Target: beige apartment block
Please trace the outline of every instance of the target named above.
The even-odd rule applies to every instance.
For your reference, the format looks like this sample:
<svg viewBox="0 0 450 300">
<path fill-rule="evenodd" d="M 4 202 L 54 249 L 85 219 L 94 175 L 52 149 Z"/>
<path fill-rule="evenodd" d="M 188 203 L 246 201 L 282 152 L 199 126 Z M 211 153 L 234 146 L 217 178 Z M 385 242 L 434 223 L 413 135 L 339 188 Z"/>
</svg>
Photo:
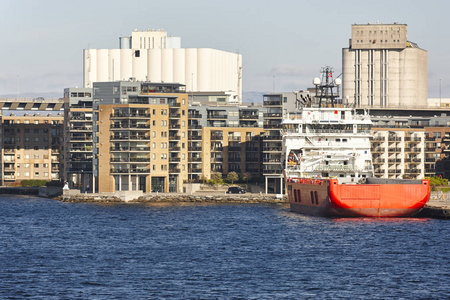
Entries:
<svg viewBox="0 0 450 300">
<path fill-rule="evenodd" d="M 202 176 L 207 179 L 210 179 L 213 172 L 221 173 L 226 176 L 229 173 L 233 171 L 239 174 L 248 173 L 255 175 L 262 173 L 262 162 L 260 158 L 261 148 L 260 138 L 265 129 L 256 127 L 252 128 L 226 127 L 203 127 L 201 133 L 202 137 L 201 146 Z"/>
<path fill-rule="evenodd" d="M 426 133 L 425 129 L 415 128 L 416 129 L 406 128 L 372 128 L 374 135 L 372 142 L 372 154 L 375 177 L 386 178 L 421 179 L 425 177 L 425 157 Z"/>
<path fill-rule="evenodd" d="M 63 140 L 62 135 L 63 113 L 58 111 L 26 110 L 12 110 L 6 109 L 2 111 L 1 122 L 2 185 L 11 185 L 19 183 L 23 180 L 44 180 L 49 181 L 62 179 L 63 163 L 61 159 Z M 33 107 L 33 103 L 23 103 L 18 105 Z M 58 106 L 62 107 L 62 103 Z"/>
<path fill-rule="evenodd" d="M 98 170 L 98 192 L 129 191 L 138 191 L 149 192 L 153 191 L 166 192 L 182 192 L 182 183 L 188 179 L 188 113 L 187 94 L 173 94 L 148 92 L 129 99 L 127 104 L 99 104 L 98 109 L 98 128 L 96 146 L 98 150 L 96 154 L 98 162 L 95 166 Z"/>
</svg>

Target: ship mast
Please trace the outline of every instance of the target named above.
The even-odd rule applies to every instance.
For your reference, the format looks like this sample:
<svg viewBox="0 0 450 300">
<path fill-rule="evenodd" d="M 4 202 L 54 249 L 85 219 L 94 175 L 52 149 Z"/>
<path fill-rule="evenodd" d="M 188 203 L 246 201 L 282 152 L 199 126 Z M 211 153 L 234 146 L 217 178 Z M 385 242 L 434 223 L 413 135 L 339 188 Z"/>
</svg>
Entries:
<svg viewBox="0 0 450 300">
<path fill-rule="evenodd" d="M 329 106 L 331 103 L 331 107 L 335 107 L 336 102 L 336 98 L 339 97 L 339 86 L 341 83 L 341 79 L 337 78 L 333 81 L 333 68 L 329 66 L 326 66 L 322 68 L 321 67 L 322 79 L 318 78 L 319 77 L 314 78 L 313 83 L 317 89 L 315 91 L 316 95 L 316 99 L 319 99 L 319 108 L 322 107 L 322 101 L 324 101 L 324 106 Z M 332 90 L 336 87 L 336 93 Z"/>
</svg>

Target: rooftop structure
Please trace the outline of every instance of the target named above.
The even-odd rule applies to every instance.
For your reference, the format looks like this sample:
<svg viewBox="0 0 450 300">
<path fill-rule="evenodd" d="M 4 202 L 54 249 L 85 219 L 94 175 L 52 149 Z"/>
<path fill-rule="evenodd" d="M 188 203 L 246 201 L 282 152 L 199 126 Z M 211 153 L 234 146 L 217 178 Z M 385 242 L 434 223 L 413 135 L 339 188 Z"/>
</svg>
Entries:
<svg viewBox="0 0 450 300">
<path fill-rule="evenodd" d="M 167 37 L 167 32 L 158 30 L 154 31 L 150 30 L 141 32 L 137 31 L 133 32 L 131 37 L 121 37 L 119 49 L 84 49 L 84 88 L 92 88 L 94 82 L 124 81 L 128 80 L 133 81 L 165 83 L 177 83 L 185 85 L 187 92 L 221 92 L 232 93 L 236 95 L 236 103 L 240 103 L 242 96 L 242 55 L 209 48 L 181 48 L 179 38 Z"/>
<path fill-rule="evenodd" d="M 373 107 L 423 108 L 427 107 L 427 52 L 414 43 L 407 40 L 407 25 L 398 23 L 388 24 L 352 24 L 351 36 L 349 47 L 342 50 L 343 87 L 342 93 L 343 101 L 354 106 L 366 108 Z"/>
</svg>

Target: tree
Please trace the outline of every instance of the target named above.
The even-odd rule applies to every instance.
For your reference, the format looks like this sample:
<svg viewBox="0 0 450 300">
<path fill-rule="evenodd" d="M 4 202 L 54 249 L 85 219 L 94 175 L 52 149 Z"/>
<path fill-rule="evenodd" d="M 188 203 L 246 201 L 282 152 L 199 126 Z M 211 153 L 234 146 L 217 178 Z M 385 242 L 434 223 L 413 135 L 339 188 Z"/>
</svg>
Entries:
<svg viewBox="0 0 450 300">
<path fill-rule="evenodd" d="M 222 177 L 222 174 L 219 172 L 213 172 L 211 175 L 211 179 L 216 182 L 216 183 L 221 181 Z"/>
<path fill-rule="evenodd" d="M 243 173 L 242 179 L 248 184 L 248 181 L 252 178 L 252 174 L 248 172 L 244 172 L 246 173 Z"/>
<path fill-rule="evenodd" d="M 229 172 L 227 176 L 227 180 L 231 181 L 232 185 L 234 182 L 235 181 L 239 180 L 239 177 L 237 173 L 233 171 L 231 172 Z"/>
</svg>

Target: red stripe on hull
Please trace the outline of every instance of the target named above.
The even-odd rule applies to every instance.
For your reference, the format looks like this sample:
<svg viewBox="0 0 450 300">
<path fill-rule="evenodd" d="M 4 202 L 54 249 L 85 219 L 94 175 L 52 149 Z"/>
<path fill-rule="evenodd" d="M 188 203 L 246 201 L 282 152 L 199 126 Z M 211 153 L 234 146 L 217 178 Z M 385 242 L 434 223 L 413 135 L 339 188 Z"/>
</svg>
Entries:
<svg viewBox="0 0 450 300">
<path fill-rule="evenodd" d="M 427 202 L 430 194 L 429 181 L 424 179 L 421 184 L 340 184 L 335 180 L 315 180 L 311 182 L 301 182 L 303 183 L 289 181 L 286 183 L 287 187 L 291 210 L 296 212 L 322 216 L 355 217 L 407 217 L 412 216 L 419 212 Z"/>
</svg>

